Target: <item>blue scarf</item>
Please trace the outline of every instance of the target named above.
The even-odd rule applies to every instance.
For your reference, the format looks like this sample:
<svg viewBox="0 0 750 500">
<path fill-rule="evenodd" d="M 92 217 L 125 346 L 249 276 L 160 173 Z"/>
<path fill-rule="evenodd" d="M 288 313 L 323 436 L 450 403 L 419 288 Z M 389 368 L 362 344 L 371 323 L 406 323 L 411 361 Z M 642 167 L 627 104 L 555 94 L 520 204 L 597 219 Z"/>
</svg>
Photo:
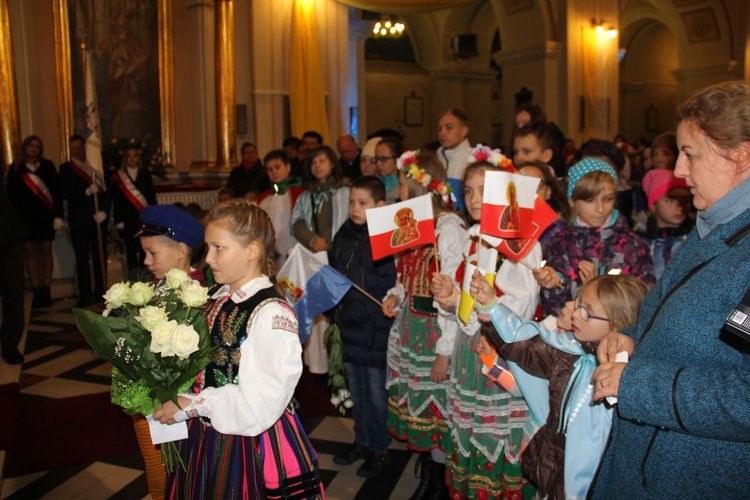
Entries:
<svg viewBox="0 0 750 500">
<path fill-rule="evenodd" d="M 387 175 L 380 177 L 384 184 L 386 192 L 390 192 L 397 186 L 399 178 L 398 173 L 393 175 Z"/>
<path fill-rule="evenodd" d="M 741 214 L 750 209 L 750 179 L 746 179 L 706 210 L 698 212 L 698 216 L 696 222 L 696 227 L 700 238 L 703 238 L 711 232 L 715 227 L 729 222 Z"/>
</svg>

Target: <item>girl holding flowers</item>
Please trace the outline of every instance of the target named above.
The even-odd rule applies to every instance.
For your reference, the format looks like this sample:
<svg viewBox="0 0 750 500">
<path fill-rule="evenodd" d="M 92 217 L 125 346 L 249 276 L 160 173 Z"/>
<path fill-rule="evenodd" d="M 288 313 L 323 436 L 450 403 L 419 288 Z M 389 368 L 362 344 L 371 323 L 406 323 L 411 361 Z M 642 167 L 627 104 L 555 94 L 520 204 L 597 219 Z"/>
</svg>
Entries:
<svg viewBox="0 0 750 500">
<path fill-rule="evenodd" d="M 410 448 L 423 453 L 420 458 L 422 469 L 420 484 L 414 497 L 421 498 L 427 495 L 433 487 L 443 484 L 445 467 L 444 440 L 447 436 L 447 396 L 449 363 L 458 326 L 454 317 L 438 315 L 430 289 L 431 276 L 438 270 L 438 252 L 440 260 L 439 268 L 442 273 L 453 275 L 461 262 L 460 242 L 465 231 L 460 217 L 448 208 L 448 197 L 451 192 L 444 168 L 437 157 L 431 152 L 408 151 L 399 158 L 399 194 L 401 201 L 430 193 L 435 219 L 436 246 L 417 247 L 401 255 L 397 265 L 398 283 L 388 294 L 382 307 L 386 316 L 396 318 L 390 333 L 387 357 L 388 371 L 386 384 L 389 390 L 389 406 L 388 429 L 397 439 L 406 440 Z"/>
<path fill-rule="evenodd" d="M 315 454 L 291 405 L 292 395 L 302 371 L 301 351 L 296 316 L 275 289 L 265 272 L 272 263 L 275 233 L 268 215 L 260 208 L 244 200 L 232 200 L 212 207 L 206 218 L 207 261 L 219 285 L 213 291 L 208 320 L 212 343 L 218 347 L 214 360 L 199 376 L 192 391 L 178 396 L 179 407 L 169 400 L 154 411 L 154 419 L 167 424 L 188 420 L 188 439 L 179 443 L 181 457 L 187 465 L 167 478 L 166 498 L 320 498 L 324 496 Z"/>
</svg>

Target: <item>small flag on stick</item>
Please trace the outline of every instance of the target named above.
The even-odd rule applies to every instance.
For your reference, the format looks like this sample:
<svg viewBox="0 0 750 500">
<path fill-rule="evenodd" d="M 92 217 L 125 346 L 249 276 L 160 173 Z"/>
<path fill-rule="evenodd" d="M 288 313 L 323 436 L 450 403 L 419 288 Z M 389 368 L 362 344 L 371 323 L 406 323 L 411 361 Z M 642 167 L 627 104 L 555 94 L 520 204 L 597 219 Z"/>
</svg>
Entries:
<svg viewBox="0 0 750 500">
<path fill-rule="evenodd" d="M 365 210 L 371 243 L 373 260 L 376 261 L 390 255 L 418 246 L 435 243 L 434 217 L 430 195 L 425 195 L 387 206 Z"/>
</svg>

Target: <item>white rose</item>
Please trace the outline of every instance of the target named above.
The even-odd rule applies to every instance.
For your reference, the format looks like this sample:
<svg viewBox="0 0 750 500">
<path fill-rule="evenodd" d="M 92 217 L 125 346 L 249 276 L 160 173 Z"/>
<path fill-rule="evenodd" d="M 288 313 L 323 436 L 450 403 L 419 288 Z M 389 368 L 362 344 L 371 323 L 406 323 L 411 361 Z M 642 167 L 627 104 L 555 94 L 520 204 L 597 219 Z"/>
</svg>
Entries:
<svg viewBox="0 0 750 500">
<path fill-rule="evenodd" d="M 150 347 L 151 352 L 160 353 L 162 357 L 167 357 L 175 355 L 172 345 L 172 339 L 175 331 L 178 326 L 177 322 L 174 320 L 170 320 L 158 325 L 151 333 L 151 337 L 152 339 Z"/>
<path fill-rule="evenodd" d="M 354 404 L 352 400 L 350 399 L 346 399 L 343 403 L 344 407 L 348 409 L 352 408 Z"/>
<path fill-rule="evenodd" d="M 196 281 L 192 281 L 190 282 L 184 282 L 180 290 L 179 295 L 180 300 L 188 307 L 201 307 L 209 300 L 208 289 L 202 286 Z"/>
<path fill-rule="evenodd" d="M 139 282 L 131 284 L 131 294 L 127 300 L 127 302 L 135 306 L 145 306 L 152 299 L 154 292 L 154 286 L 147 283 Z"/>
<path fill-rule="evenodd" d="M 130 284 L 123 282 L 114 284 L 105 294 L 104 297 L 106 304 L 106 308 L 109 310 L 117 309 L 123 306 L 123 304 L 127 302 L 131 293 Z"/>
<path fill-rule="evenodd" d="M 337 397 L 333 396 L 330 401 L 333 406 L 338 406 L 341 402 L 341 400 Z"/>
<path fill-rule="evenodd" d="M 182 359 L 187 359 L 189 355 L 198 350 L 199 336 L 192 326 L 186 325 L 178 325 L 174 331 L 172 338 L 171 345 L 175 355 Z"/>
<path fill-rule="evenodd" d="M 144 328 L 150 332 L 154 330 L 157 326 L 169 320 L 166 312 L 163 308 L 152 306 L 139 309 L 139 315 L 134 317 Z"/>
<path fill-rule="evenodd" d="M 183 282 L 191 280 L 186 272 L 182 270 L 177 268 L 173 268 L 165 274 L 166 283 L 169 288 L 176 289 L 180 289 Z"/>
</svg>

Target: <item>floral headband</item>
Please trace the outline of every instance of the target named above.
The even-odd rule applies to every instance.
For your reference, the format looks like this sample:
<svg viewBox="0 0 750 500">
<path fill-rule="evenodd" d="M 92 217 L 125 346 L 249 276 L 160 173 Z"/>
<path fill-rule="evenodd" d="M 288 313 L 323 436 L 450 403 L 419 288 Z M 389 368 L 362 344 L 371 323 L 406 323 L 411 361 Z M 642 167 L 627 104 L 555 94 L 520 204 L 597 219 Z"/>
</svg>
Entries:
<svg viewBox="0 0 750 500">
<path fill-rule="evenodd" d="M 400 156 L 397 162 L 398 170 L 408 178 L 414 180 L 424 186 L 429 191 L 440 195 L 446 200 L 453 192 L 452 186 L 447 182 L 443 182 L 427 173 L 420 167 L 417 160 L 420 150 L 407 151 Z"/>
<path fill-rule="evenodd" d="M 516 173 L 517 171 L 511 159 L 510 159 L 503 154 L 500 149 L 492 149 L 479 143 L 474 148 L 469 151 L 469 155 L 466 160 L 467 165 L 472 163 L 485 161 L 510 173 Z"/>
</svg>

